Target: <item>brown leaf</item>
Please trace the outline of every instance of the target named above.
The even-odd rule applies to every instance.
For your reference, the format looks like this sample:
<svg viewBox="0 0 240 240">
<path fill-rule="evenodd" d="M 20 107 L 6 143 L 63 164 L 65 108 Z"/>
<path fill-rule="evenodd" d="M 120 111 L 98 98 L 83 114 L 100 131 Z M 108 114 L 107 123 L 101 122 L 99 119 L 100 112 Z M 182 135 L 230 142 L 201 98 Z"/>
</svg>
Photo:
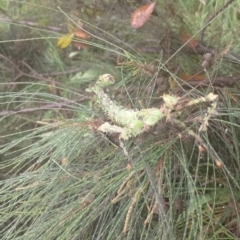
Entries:
<svg viewBox="0 0 240 240">
<path fill-rule="evenodd" d="M 181 73 L 177 76 L 180 78 L 185 81 L 200 81 L 206 79 L 205 75 L 204 74 L 200 74 L 190 75 L 183 73 Z"/>
<path fill-rule="evenodd" d="M 75 29 L 74 32 L 74 36 L 80 38 L 85 39 L 89 39 L 90 37 L 91 36 L 87 33 L 81 30 L 77 29 Z"/>
<path fill-rule="evenodd" d="M 152 12 L 153 12 L 154 8 L 156 4 L 156 2 L 153 2 L 146 5 L 144 5 L 134 11 L 131 15 L 131 21 L 130 19 L 131 27 L 134 28 L 139 28 L 143 26 L 150 17 Z"/>
<path fill-rule="evenodd" d="M 191 48 L 194 49 L 198 46 L 198 41 L 193 38 L 190 34 L 186 33 L 184 29 L 183 28 L 182 26 L 179 30 L 179 34 L 181 42 L 186 45 L 186 46 Z"/>
</svg>

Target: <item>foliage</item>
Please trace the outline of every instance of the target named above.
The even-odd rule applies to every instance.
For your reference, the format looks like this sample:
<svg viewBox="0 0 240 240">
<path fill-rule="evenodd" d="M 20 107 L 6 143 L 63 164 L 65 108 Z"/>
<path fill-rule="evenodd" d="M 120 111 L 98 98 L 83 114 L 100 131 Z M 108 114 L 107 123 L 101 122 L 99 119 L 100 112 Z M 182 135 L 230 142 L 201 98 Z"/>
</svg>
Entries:
<svg viewBox="0 0 240 240">
<path fill-rule="evenodd" d="M 239 55 L 240 41 L 238 37 L 240 2 L 228 1 L 229 5 L 223 8 L 226 1 L 208 1 L 176 0 L 168 1 L 158 0 L 145 18 L 143 25 L 137 29 L 131 27 L 131 16 L 151 5 L 144 1 L 93 1 L 74 0 L 70 1 L 10 1 L 0 0 L 1 13 L 0 56 L 0 125 L 0 178 L 1 182 L 0 207 L 0 239 L 198 239 L 235 239 L 240 237 L 240 205 L 239 194 L 240 184 L 239 173 L 240 167 L 239 136 Z M 117 132 L 105 134 L 97 129 L 104 123 L 117 124 L 96 102 L 96 96 L 86 91 L 103 74 L 112 74 L 116 80 L 115 85 L 109 87 L 107 94 L 124 109 L 133 109 L 136 113 L 146 108 L 159 109 L 165 101 L 163 96 L 172 96 L 177 102 L 171 109 L 172 113 L 166 119 L 126 140 L 123 149 Z M 65 48 L 56 44 L 65 36 L 72 36 L 67 41 L 63 41 Z M 208 101 L 213 91 L 218 101 Z"/>
</svg>

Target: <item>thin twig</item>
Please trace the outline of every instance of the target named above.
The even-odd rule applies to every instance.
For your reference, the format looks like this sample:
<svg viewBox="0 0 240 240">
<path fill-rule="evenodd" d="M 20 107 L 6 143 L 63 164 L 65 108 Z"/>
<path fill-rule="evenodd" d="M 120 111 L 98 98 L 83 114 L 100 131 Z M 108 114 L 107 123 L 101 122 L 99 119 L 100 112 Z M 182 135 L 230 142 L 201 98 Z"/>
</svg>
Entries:
<svg viewBox="0 0 240 240">
<path fill-rule="evenodd" d="M 43 73 L 38 73 L 42 76 L 46 76 L 44 77 L 52 76 L 56 76 L 60 75 L 69 74 L 73 73 L 78 72 L 82 69 L 80 68 L 72 68 L 74 69 L 70 69 L 65 71 L 57 72 Z"/>
<path fill-rule="evenodd" d="M 71 87 L 67 86 L 66 85 L 56 81 L 55 80 L 51 78 L 51 79 L 46 78 L 39 74 L 33 73 L 35 74 L 30 74 L 26 73 L 19 69 L 19 68 L 15 63 L 5 56 L 1 54 L 0 53 L 0 58 L 2 58 L 9 62 L 19 73 L 20 74 L 16 77 L 18 78 L 22 76 L 23 76 L 36 79 L 39 80 L 50 83 L 52 86 L 53 82 L 57 85 L 60 86 L 65 89 L 67 88 L 72 91 L 84 94 L 86 94 L 87 93 L 83 90 L 80 90 L 76 91 L 76 88 Z M 16 81 L 16 78 L 15 79 Z"/>
<path fill-rule="evenodd" d="M 225 86 L 232 87 L 234 84 L 239 83 L 240 83 L 240 75 L 235 75 L 237 76 L 231 76 L 233 77 L 227 76 L 222 76 L 216 77 L 211 83 L 209 79 L 204 79 L 200 81 L 189 81 L 183 82 L 181 83 L 181 87 L 186 88 L 194 88 L 207 87 L 211 84 L 216 87 L 227 87 Z"/>
<path fill-rule="evenodd" d="M 36 29 L 38 29 L 44 31 L 50 31 L 48 30 L 52 31 L 57 32 L 62 32 L 63 30 L 62 28 L 54 26 L 49 26 L 43 27 L 38 25 L 40 24 L 34 22 L 21 20 L 19 21 L 14 20 L 9 16 L 10 17 L 5 17 L 5 18 L 0 17 L 0 22 L 3 22 L 15 24 L 22 25 L 26 27 L 30 27 Z"/>
<path fill-rule="evenodd" d="M 72 100 L 68 100 L 61 102 L 50 104 L 42 105 L 38 107 L 30 108 L 26 108 L 18 110 L 14 110 L 4 111 L 0 112 L 0 116 L 13 115 L 11 114 L 26 113 L 33 112 L 41 110 L 58 109 L 62 108 L 63 106 L 67 106 L 72 105 L 76 103 L 78 103 L 86 100 L 89 98 L 85 98 L 83 97 L 78 99 Z"/>
<path fill-rule="evenodd" d="M 213 14 L 210 15 L 203 27 L 200 33 L 200 38 L 199 42 L 201 42 L 202 44 L 203 40 L 203 36 L 206 29 L 206 28 L 212 20 L 222 12 L 223 12 L 224 9 L 228 7 L 228 5 L 234 1 L 235 0 L 228 0 L 222 7 Z"/>
</svg>

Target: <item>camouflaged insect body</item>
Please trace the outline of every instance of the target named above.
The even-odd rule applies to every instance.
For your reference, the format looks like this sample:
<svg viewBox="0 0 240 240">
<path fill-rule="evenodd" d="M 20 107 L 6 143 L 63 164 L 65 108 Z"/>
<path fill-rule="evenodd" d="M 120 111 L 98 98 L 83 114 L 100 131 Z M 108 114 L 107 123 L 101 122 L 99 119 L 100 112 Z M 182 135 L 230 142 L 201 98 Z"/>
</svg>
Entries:
<svg viewBox="0 0 240 240">
<path fill-rule="evenodd" d="M 132 136 L 136 136 L 147 130 L 150 127 L 154 125 L 161 119 L 163 114 L 161 110 L 156 108 L 151 108 L 139 110 L 127 109 L 117 104 L 109 98 L 107 94 L 104 92 L 104 88 L 114 83 L 114 79 L 112 75 L 108 74 L 103 74 L 105 75 L 101 75 L 95 84 L 91 89 L 93 90 L 98 97 L 98 101 L 101 107 L 111 120 L 122 127 L 105 123 L 97 129 L 103 132 L 114 133 L 112 132 L 120 133 L 120 138 L 126 140 Z"/>
</svg>

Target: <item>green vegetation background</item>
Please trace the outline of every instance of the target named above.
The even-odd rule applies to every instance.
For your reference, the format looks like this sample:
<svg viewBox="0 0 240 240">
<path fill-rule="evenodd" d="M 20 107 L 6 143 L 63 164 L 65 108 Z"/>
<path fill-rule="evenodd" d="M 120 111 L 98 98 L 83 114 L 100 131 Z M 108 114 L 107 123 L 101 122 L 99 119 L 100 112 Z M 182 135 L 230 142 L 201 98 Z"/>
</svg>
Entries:
<svg viewBox="0 0 240 240">
<path fill-rule="evenodd" d="M 240 163 L 239 140 L 239 88 L 240 40 L 239 36 L 240 22 L 240 1 L 233 1 L 209 22 L 206 21 L 226 3 L 222 0 L 207 0 L 205 5 L 197 0 L 157 0 L 156 6 L 149 21 L 141 29 L 132 29 L 129 22 L 131 13 L 148 1 L 118 0 L 80 1 L 41 0 L 9 1 L 0 0 L 0 197 L 0 239 L 7 239 L 179 239 L 235 239 L 240 237 L 239 198 L 240 181 L 239 177 Z M 194 140 L 170 121 L 160 123 L 155 130 L 155 134 L 149 133 L 127 142 L 126 147 L 133 160 L 131 168 L 115 136 L 106 136 L 96 131 L 97 122 L 111 120 L 94 104 L 94 97 L 85 91 L 89 84 L 94 83 L 99 75 L 106 73 L 112 74 L 118 82 L 108 92 L 116 101 L 128 108 L 160 107 L 161 95 L 165 93 L 186 97 L 201 97 L 212 91 L 219 96 L 216 113 L 208 123 L 208 130 L 201 133 L 201 137 L 223 162 L 223 166 L 218 167 L 207 151 L 201 152 Z M 181 27 L 196 40 L 207 22 L 203 40 L 204 46 L 215 51 L 211 65 L 204 73 L 211 82 L 208 87 L 183 87 L 184 81 L 178 77 L 182 73 L 192 76 L 199 73 L 203 74 L 201 64 L 203 56 L 184 44 L 179 33 Z M 87 48 L 80 51 L 71 46 L 65 49 L 57 49 L 57 41 L 62 35 L 67 34 L 69 21 L 76 28 L 83 24 L 84 29 L 91 35 Z M 200 105 L 183 111 L 180 120 L 197 133 L 208 106 Z M 221 76 L 225 81 L 219 86 L 214 86 L 213 82 Z"/>
</svg>

